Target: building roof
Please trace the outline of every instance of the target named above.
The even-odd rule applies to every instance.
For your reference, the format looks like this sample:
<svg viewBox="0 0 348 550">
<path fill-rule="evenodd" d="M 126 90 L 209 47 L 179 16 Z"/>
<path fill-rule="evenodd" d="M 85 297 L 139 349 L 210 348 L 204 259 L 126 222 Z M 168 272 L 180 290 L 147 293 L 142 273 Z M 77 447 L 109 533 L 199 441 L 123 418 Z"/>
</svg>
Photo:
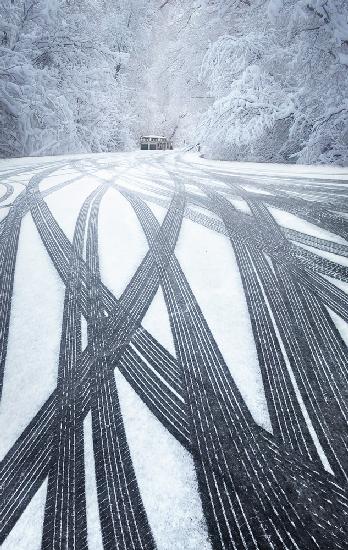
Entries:
<svg viewBox="0 0 348 550">
<path fill-rule="evenodd" d="M 168 139 L 164 136 L 156 135 L 145 135 L 140 137 L 142 138 L 140 139 L 149 138 L 153 138 L 164 139 Z"/>
</svg>

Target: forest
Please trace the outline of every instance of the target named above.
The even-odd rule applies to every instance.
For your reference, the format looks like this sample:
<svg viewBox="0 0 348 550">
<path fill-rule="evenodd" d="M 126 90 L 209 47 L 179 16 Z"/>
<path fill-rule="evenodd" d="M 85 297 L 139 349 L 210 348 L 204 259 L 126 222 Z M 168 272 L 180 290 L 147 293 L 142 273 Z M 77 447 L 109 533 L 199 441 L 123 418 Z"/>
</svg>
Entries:
<svg viewBox="0 0 348 550">
<path fill-rule="evenodd" d="M 209 158 L 242 161 L 348 165 L 348 0 L 0 0 L 0 158 L 13 157 L 127 151 L 137 147 L 139 136 L 148 133 L 165 135 L 174 140 L 175 147 L 200 148 Z"/>
</svg>

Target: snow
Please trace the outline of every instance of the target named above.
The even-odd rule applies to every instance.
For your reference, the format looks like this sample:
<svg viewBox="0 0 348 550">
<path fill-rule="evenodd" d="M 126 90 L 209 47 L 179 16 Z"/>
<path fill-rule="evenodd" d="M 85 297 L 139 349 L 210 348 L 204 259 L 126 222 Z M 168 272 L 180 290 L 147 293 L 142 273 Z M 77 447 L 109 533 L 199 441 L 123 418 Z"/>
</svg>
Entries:
<svg viewBox="0 0 348 550">
<path fill-rule="evenodd" d="M 37 550 L 41 547 L 41 531 L 43 523 L 47 488 L 47 479 L 41 486 L 10 533 L 1 546 L 1 550 L 12 550 L 16 549 Z"/>
<path fill-rule="evenodd" d="M 220 175 L 224 178 L 246 177 L 248 189 L 257 189 L 258 176 L 271 184 L 272 178 L 293 180 L 308 179 L 317 181 L 336 180 L 338 187 L 348 180 L 348 171 L 342 168 L 272 165 L 250 163 L 218 162 L 202 159 L 197 155 L 174 152 L 160 156 L 136 152 L 127 154 L 81 155 L 55 158 L 13 160 L 0 162 L 0 177 L 15 184 L 17 194 L 34 173 L 54 162 L 58 170 L 39 184 L 42 192 L 64 181 L 73 180 L 69 185 L 49 195 L 45 199 L 59 225 L 71 241 L 79 210 L 86 197 L 105 180 L 155 197 L 156 188 L 165 190 L 178 179 L 188 183 L 190 191 L 198 190 L 195 184 L 201 179 L 207 184 L 210 171 L 212 184 L 221 189 Z M 26 214 L 22 222 L 16 268 L 3 396 L 0 409 L 1 457 L 5 454 L 50 394 L 55 389 L 65 286 L 59 277 L 40 239 L 30 214 Z M 118 370 L 115 375 L 128 442 L 140 490 L 154 536 L 159 550 L 207 550 L 211 549 L 199 495 L 192 457 L 150 412 Z M 244 291 L 232 247 L 227 237 L 185 218 L 182 225 L 175 253 L 234 379 L 256 422 L 270 431 L 271 427 Z M 126 199 L 115 188 L 110 188 L 102 199 L 99 217 L 100 268 L 102 280 L 118 299 L 147 252 L 148 245 L 134 212 Z M 40 545 L 46 486 L 45 481 L 2 546 L 3 550 L 37 550 Z M 88 537 L 90 550 L 102 550 L 95 480 L 90 415 L 84 419 Z M 175 357 L 175 351 L 162 290 L 159 289 L 141 324 Z M 345 240 L 282 210 L 271 208 L 271 212 L 280 225 L 347 245 Z M 348 325 L 335 314 L 330 312 L 339 331 L 348 344 Z M 160 223 L 167 209 L 148 200 L 148 204 Z M 307 247 L 317 254 L 346 266 L 347 259 Z M 244 200 L 232 198 L 231 202 L 239 209 L 251 214 Z M 86 323 L 84 319 L 82 325 L 83 345 L 87 344 Z M 328 471 L 329 466 L 317 440 L 317 446 Z M 204 209 L 192 207 L 198 212 L 207 213 Z"/>
<path fill-rule="evenodd" d="M 278 17 L 281 10 L 283 4 L 282 0 L 269 0 L 267 11 L 268 15 L 269 18 L 273 21 Z"/>
<path fill-rule="evenodd" d="M 7 355 L 2 399 L 0 405 L 0 454 L 2 458 L 56 386 L 58 359 L 64 295 L 65 288 L 55 270 L 38 234 L 30 215 L 26 215 L 22 223 L 15 274 Z"/>
<path fill-rule="evenodd" d="M 330 466 L 329 462 L 321 445 L 312 423 L 310 418 L 305 404 L 300 391 L 294 374 L 291 365 L 290 361 L 283 342 L 278 328 L 273 315 L 273 313 L 268 300 L 264 292 L 264 297 L 268 308 L 269 314 L 272 320 L 275 331 L 285 362 L 291 381 L 293 385 L 294 391 L 298 400 L 300 408 L 307 424 L 309 431 L 320 458 L 325 468 L 328 472 L 333 473 Z"/>
<path fill-rule="evenodd" d="M 306 221 L 301 218 L 297 216 L 279 209 L 271 207 L 269 210 L 272 214 L 275 219 L 281 226 L 298 231 L 303 232 L 316 237 L 328 240 L 335 242 L 339 244 L 347 244 L 347 242 L 341 237 L 315 225 Z"/>
<path fill-rule="evenodd" d="M 0 157 L 102 152 L 131 149 L 142 139 L 174 139 L 177 146 L 200 149 L 213 158 L 236 160 L 347 164 L 347 97 L 347 0 L 265 0 L 261 2 L 243 2 L 180 0 L 165 1 L 159 10 L 157 3 L 144 0 L 123 0 L 118 3 L 87 2 L 82 4 L 37 0 L 29 11 L 23 9 L 23 3 L 0 0 L 1 25 L 0 90 Z"/>
<path fill-rule="evenodd" d="M 348 323 L 345 321 L 337 314 L 329 308 L 327 308 L 327 309 L 341 336 L 343 340 L 347 346 L 348 348 Z"/>
<path fill-rule="evenodd" d="M 191 168 L 218 170 L 222 173 L 229 175 L 244 176 L 252 176 L 257 178 L 266 176 L 268 178 L 278 177 L 279 178 L 294 178 L 297 182 L 300 178 L 309 179 L 313 178 L 319 180 L 337 180 L 338 184 L 341 180 L 348 181 L 348 169 L 343 167 L 325 165 L 321 166 L 311 165 L 301 165 L 274 163 L 240 162 L 211 160 L 203 158 L 193 153 L 183 155 L 179 160 L 190 164 Z M 272 182 L 272 179 L 268 181 Z"/>
<path fill-rule="evenodd" d="M 99 517 L 97 492 L 95 470 L 95 462 L 93 448 L 92 430 L 91 413 L 89 412 L 86 417 L 84 423 L 84 441 L 85 463 L 86 504 L 87 522 L 88 544 L 89 550 L 103 550 L 100 521 Z"/>
<path fill-rule="evenodd" d="M 176 251 L 176 255 L 201 308 L 216 341 L 237 385 L 257 422 L 270 430 L 270 424 L 256 352 L 244 293 L 238 269 L 229 239 L 222 235 L 214 233 L 204 227 L 198 226 L 189 220 L 184 220 Z"/>
<path fill-rule="evenodd" d="M 148 249 L 146 240 L 143 234 L 140 230 L 138 221 L 128 201 L 114 189 L 109 189 L 103 198 L 100 206 L 99 223 L 100 265 L 101 276 L 104 283 L 114 294 L 119 299 L 126 286 L 140 264 Z"/>
<path fill-rule="evenodd" d="M 142 326 L 152 334 L 175 358 L 175 349 L 170 327 L 169 318 L 165 303 L 162 289 L 159 288 L 143 320 Z"/>
<path fill-rule="evenodd" d="M 200 502 L 192 457 L 163 427 L 160 423 L 148 410 L 120 373 L 116 371 L 116 378 L 124 421 L 133 462 L 140 490 L 157 545 L 159 550 L 180 550 L 184 548 L 188 550 L 195 550 L 199 547 L 203 550 L 210 550 L 211 547 L 207 539 L 207 530 Z"/>
<path fill-rule="evenodd" d="M 296 246 L 303 248 L 321 257 L 329 260 L 335 263 L 348 267 L 348 258 L 343 256 L 338 255 L 333 253 L 321 250 L 301 243 L 299 243 L 295 242 Z M 341 240 L 344 242 L 344 239 Z"/>
<path fill-rule="evenodd" d="M 53 215 L 69 240 L 72 241 L 75 225 L 79 211 L 85 198 L 97 187 L 98 182 L 88 177 L 81 177 L 78 181 L 64 187 L 49 195 L 45 200 Z"/>
</svg>

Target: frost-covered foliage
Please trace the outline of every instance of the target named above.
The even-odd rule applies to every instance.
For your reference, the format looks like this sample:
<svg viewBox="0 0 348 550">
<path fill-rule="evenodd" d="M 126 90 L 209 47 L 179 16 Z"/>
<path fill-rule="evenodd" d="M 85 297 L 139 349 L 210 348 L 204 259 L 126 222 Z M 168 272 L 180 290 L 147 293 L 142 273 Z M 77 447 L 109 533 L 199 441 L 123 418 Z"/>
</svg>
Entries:
<svg viewBox="0 0 348 550">
<path fill-rule="evenodd" d="M 214 157 L 242 160 L 346 164 L 348 160 L 348 5 L 345 0 L 258 0 L 254 2 L 240 2 L 230 21 L 230 29 L 219 36 L 210 46 L 203 63 L 201 77 L 207 84 L 213 100 L 202 121 L 201 130 L 202 139 Z"/>
<path fill-rule="evenodd" d="M 204 81 L 199 78 L 202 64 L 209 42 L 217 39 L 225 27 L 227 14 L 226 9 L 217 9 L 206 5 L 204 0 L 164 0 L 160 9 L 160 16 L 154 32 L 152 46 L 150 54 L 152 60 L 147 76 L 145 91 L 146 97 L 151 109 L 151 114 L 145 126 L 150 129 L 154 124 L 154 131 L 165 134 L 174 139 L 176 145 L 186 145 L 191 146 L 197 143 L 197 129 L 210 103 L 210 94 Z M 225 7 L 229 2 L 221 2 L 221 8 Z M 145 108 L 145 113 L 150 111 Z"/>
<path fill-rule="evenodd" d="M 110 151 L 134 147 L 141 133 L 159 133 L 175 139 L 176 145 L 202 145 L 207 154 L 216 158 L 263 161 L 347 164 L 348 157 L 348 2 L 342 0 L 0 0 L 0 156 Z"/>
<path fill-rule="evenodd" d="M 20 2 L 13 2 L 9 0 L 1 0 L 0 7 L 0 145 L 1 156 L 40 154 L 44 153 L 48 144 L 52 142 L 54 134 L 58 137 L 60 131 L 65 137 L 71 130 L 69 123 L 70 110 L 64 96 L 57 94 L 55 79 L 51 75 L 46 65 L 35 61 L 40 54 L 39 42 L 44 28 L 49 24 L 57 9 L 56 1 L 46 2 L 44 6 L 40 1 Z"/>
<path fill-rule="evenodd" d="M 140 28 L 140 22 L 146 20 L 147 1 L 102 0 L 0 0 L 0 156 L 40 155 L 73 152 L 95 152 L 121 149 L 129 146 L 132 140 L 130 130 L 132 116 L 127 85 L 130 53 L 136 44 L 143 42 L 136 36 Z"/>
</svg>

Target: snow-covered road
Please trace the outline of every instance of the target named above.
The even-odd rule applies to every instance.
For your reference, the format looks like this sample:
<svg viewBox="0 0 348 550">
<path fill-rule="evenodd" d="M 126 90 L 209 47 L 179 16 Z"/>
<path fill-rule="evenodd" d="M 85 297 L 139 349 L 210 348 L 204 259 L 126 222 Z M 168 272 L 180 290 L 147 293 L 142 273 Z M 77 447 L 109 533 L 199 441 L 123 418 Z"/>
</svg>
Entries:
<svg viewBox="0 0 348 550">
<path fill-rule="evenodd" d="M 338 167 L 310 167 L 209 161 L 183 152 L 139 152 L 132 153 L 17 159 L 0 162 L 0 522 L 0 543 L 3 550 L 145 549 L 176 550 L 282 549 L 299 550 L 346 548 L 348 503 L 348 171 Z"/>
</svg>

